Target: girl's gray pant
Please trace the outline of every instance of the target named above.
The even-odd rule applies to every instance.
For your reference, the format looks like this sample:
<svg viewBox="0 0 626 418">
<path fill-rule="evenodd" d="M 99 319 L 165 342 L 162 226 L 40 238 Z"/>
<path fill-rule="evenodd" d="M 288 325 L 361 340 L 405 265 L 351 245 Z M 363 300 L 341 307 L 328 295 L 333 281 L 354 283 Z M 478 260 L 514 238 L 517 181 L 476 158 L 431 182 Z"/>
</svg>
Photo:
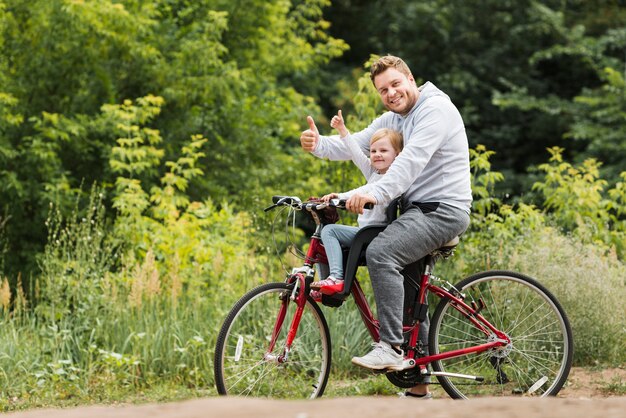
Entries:
<svg viewBox="0 0 626 418">
<path fill-rule="evenodd" d="M 464 210 L 440 203 L 436 210 L 425 213 L 415 205 L 411 205 L 400 217 L 393 222 L 369 244 L 366 254 L 368 269 L 373 288 L 380 328 L 380 340 L 394 345 L 401 345 L 404 341 L 402 331 L 404 292 L 403 277 L 401 273 L 404 267 L 421 259 L 465 231 L 469 225 L 470 217 Z M 420 339 L 426 346 L 428 333 L 427 323 L 420 327 Z"/>
</svg>

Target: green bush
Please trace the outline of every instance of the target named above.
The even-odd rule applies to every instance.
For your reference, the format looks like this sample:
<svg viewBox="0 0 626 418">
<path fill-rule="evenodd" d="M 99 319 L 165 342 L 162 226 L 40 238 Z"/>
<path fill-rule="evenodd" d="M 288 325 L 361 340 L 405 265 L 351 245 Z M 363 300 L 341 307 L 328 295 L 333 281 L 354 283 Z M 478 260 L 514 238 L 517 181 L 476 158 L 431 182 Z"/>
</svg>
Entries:
<svg viewBox="0 0 626 418">
<path fill-rule="evenodd" d="M 456 257 L 450 262 L 442 264 L 443 275 L 461 278 L 480 270 L 495 269 L 516 270 L 535 277 L 555 294 L 568 314 L 573 329 L 575 348 L 575 364 L 581 365 L 598 364 L 622 364 L 626 359 L 626 305 L 622 302 L 626 297 L 626 266 L 623 260 L 623 246 L 626 239 L 623 216 L 626 210 L 623 183 L 605 192 L 606 183 L 598 177 L 597 163 L 590 160 L 576 167 L 562 160 L 560 149 L 551 149 L 551 162 L 540 167 L 546 174 L 545 179 L 535 186 L 547 196 L 543 212 L 535 206 L 523 203 L 514 206 L 504 205 L 491 198 L 489 188 L 500 178 L 490 175 L 489 154 L 482 146 L 473 151 L 474 183 L 479 179 L 497 179 L 493 181 L 482 181 L 481 193 L 476 200 L 470 230 L 464 235 Z"/>
<path fill-rule="evenodd" d="M 0 406 L 11 410 L 23 403 L 31 405 L 62 399 L 73 399 L 79 402 L 131 394 L 163 384 L 214 393 L 212 359 L 217 330 L 234 301 L 259 283 L 283 280 L 283 269 L 275 256 L 269 259 L 249 214 L 233 210 L 225 203 L 219 209 L 210 201 L 190 202 L 185 191 L 186 180 L 201 173 L 193 166 L 204 141 L 194 136 L 177 161 L 163 163 L 158 152 L 137 153 L 155 157 L 145 168 L 153 168 L 151 176 L 131 171 L 146 160 L 136 156 L 117 166 L 120 180 L 112 200 L 119 213 L 114 224 L 107 222 L 101 189 L 94 187 L 88 201 L 77 201 L 72 215 L 65 219 L 53 206 L 48 220 L 49 240 L 39 263 L 41 271 L 32 299 L 25 296 L 20 284 L 12 288 L 4 278 L 0 287 L 0 394 L 3 399 L 18 399 Z M 492 187 L 502 176 L 490 172 L 489 152 L 480 146 L 472 151 L 477 204 L 470 230 L 465 234 L 454 258 L 438 265 L 436 275 L 453 282 L 483 269 L 510 269 L 534 276 L 556 295 L 566 310 L 574 329 L 575 365 L 622 364 L 626 361 L 626 313 L 623 301 L 626 296 L 626 267 L 616 248 L 602 238 L 623 233 L 618 219 L 623 210 L 619 199 L 608 209 L 616 221 L 607 226 L 614 235 L 576 234 L 580 224 L 571 225 L 569 234 L 563 228 L 565 219 L 553 203 L 545 213 L 532 204 L 504 205 L 492 196 Z M 350 365 L 350 357 L 367 350 L 370 339 L 355 307 L 348 301 L 338 309 L 325 308 L 333 339 L 334 373 L 344 377 L 363 377 L 363 373 Z M 120 140 L 112 159 L 122 159 L 129 147 L 142 147 L 148 142 Z M 145 180 L 161 171 L 160 184 L 144 190 Z M 367 296 L 372 294 L 365 269 L 359 274 Z M 563 176 L 552 188 L 567 188 L 571 179 Z M 141 123 L 131 121 L 133 135 L 141 135 Z M 154 150 L 158 151 L 158 132 L 143 132 L 152 135 Z M 135 105 L 126 102 L 126 109 L 111 108 L 126 111 Z"/>
</svg>

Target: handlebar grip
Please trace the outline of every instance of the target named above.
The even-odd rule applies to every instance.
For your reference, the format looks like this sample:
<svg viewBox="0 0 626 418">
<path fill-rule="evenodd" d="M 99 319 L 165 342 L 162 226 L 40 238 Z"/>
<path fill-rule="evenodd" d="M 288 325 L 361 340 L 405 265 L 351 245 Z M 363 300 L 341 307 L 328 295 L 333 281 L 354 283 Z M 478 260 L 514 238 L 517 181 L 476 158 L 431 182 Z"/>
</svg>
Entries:
<svg viewBox="0 0 626 418">
<path fill-rule="evenodd" d="M 287 205 L 300 204 L 301 202 L 300 198 L 299 198 L 295 196 L 288 196 L 276 195 L 272 197 L 272 200 L 275 205 Z"/>
<path fill-rule="evenodd" d="M 331 201 L 330 201 L 332 205 L 341 208 L 345 208 L 345 206 L 347 199 L 331 199 Z M 370 210 L 374 208 L 374 204 L 370 203 L 366 203 L 363 208 L 366 209 Z"/>
</svg>

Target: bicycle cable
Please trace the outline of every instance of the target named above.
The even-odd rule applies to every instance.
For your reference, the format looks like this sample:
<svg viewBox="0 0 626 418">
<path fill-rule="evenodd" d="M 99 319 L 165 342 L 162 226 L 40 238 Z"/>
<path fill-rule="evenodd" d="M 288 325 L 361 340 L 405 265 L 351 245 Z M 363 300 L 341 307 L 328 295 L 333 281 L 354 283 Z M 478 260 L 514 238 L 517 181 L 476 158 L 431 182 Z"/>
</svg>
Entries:
<svg viewBox="0 0 626 418">
<path fill-rule="evenodd" d="M 287 217 L 286 224 L 286 234 L 288 237 L 288 248 L 290 253 L 296 257 L 303 260 L 305 259 L 305 253 L 299 249 L 299 248 L 295 243 L 296 239 L 295 235 L 296 225 L 296 216 L 297 210 L 290 206 L 290 211 Z M 291 225 L 288 224 L 291 217 Z M 290 235 L 289 231 L 293 232 Z"/>
<path fill-rule="evenodd" d="M 280 260 L 281 266 L 285 272 L 289 272 L 288 271 L 285 265 L 283 258 L 280 253 L 278 243 L 276 239 L 276 232 L 275 228 L 277 220 L 286 209 L 285 207 L 284 207 L 279 210 L 276 213 L 272 222 L 271 232 L 273 245 L 277 258 Z"/>
<path fill-rule="evenodd" d="M 279 244 L 276 238 L 276 225 L 279 219 L 284 216 L 284 211 L 288 209 L 288 213 L 285 218 L 285 243 L 287 247 L 286 250 L 291 254 L 301 259 L 305 259 L 305 254 L 294 244 L 295 240 L 295 235 L 289 231 L 295 231 L 295 218 L 297 210 L 291 206 L 285 206 L 277 211 L 272 223 L 272 227 L 271 229 L 273 246 L 277 257 L 280 261 L 282 269 L 288 274 L 291 270 L 291 269 L 286 263 L 284 259 L 284 254 L 281 254 L 279 250 Z"/>
</svg>

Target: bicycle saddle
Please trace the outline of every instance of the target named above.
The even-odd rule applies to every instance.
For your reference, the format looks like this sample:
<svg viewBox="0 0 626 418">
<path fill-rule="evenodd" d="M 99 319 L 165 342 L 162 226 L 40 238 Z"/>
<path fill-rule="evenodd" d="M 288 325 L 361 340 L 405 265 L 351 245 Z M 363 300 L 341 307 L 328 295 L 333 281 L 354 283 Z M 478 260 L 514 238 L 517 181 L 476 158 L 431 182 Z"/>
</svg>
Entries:
<svg viewBox="0 0 626 418">
<path fill-rule="evenodd" d="M 458 244 L 460 240 L 459 236 L 457 236 L 436 250 L 434 251 L 448 251 L 454 249 Z"/>
</svg>

